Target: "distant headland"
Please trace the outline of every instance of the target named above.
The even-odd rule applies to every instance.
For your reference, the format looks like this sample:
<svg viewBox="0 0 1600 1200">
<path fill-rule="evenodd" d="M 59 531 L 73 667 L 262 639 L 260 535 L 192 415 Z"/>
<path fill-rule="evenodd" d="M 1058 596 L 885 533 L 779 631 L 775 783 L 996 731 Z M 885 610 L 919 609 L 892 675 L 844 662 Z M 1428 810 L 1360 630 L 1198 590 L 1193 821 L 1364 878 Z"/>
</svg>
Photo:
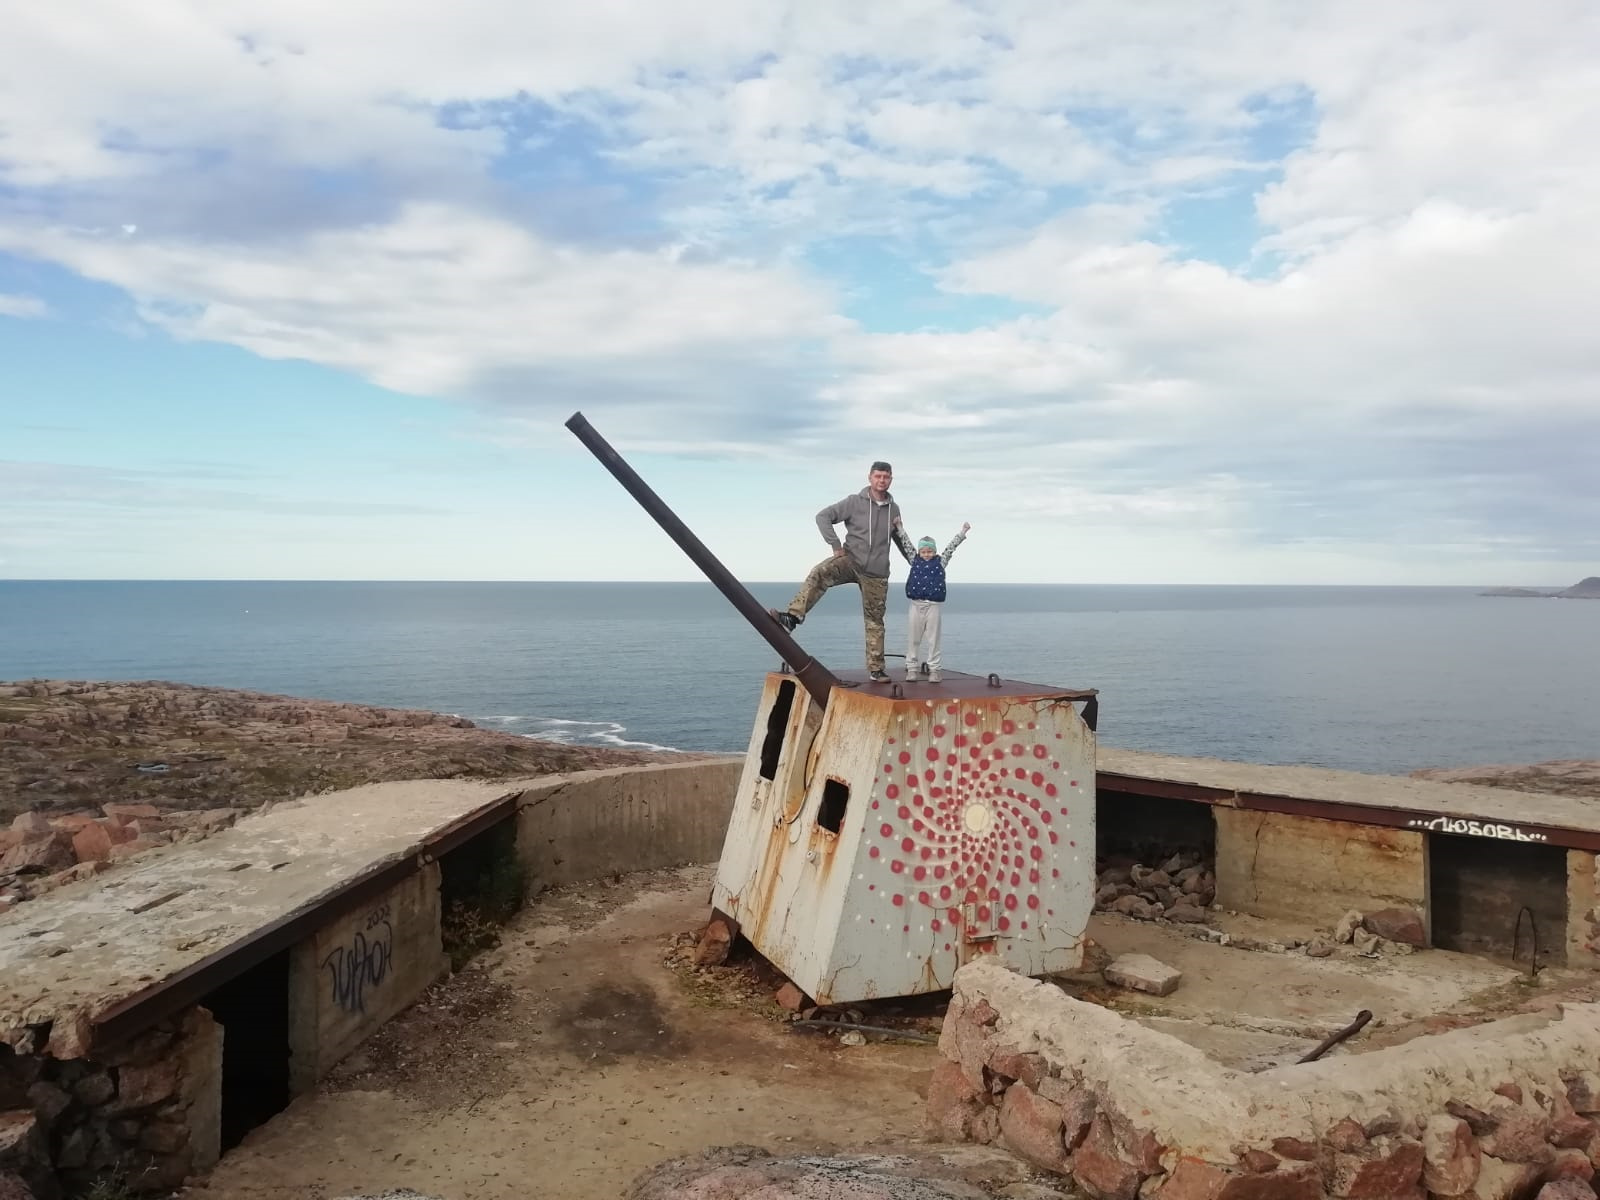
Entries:
<svg viewBox="0 0 1600 1200">
<path fill-rule="evenodd" d="M 1499 587 L 1483 591 L 1480 595 L 1493 597 L 1538 598 L 1600 599 L 1600 576 L 1590 576 L 1571 587 L 1555 591 L 1515 587 Z"/>
</svg>

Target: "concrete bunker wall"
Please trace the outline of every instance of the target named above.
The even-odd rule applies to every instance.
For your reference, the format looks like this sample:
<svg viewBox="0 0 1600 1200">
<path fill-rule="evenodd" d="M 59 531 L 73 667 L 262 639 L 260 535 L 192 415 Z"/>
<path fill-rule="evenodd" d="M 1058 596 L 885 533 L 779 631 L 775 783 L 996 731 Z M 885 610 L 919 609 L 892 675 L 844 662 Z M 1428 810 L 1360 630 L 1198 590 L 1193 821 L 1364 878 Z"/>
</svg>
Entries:
<svg viewBox="0 0 1600 1200">
<path fill-rule="evenodd" d="M 1000 1142 L 1043 1169 L 1072 1177 L 1079 1188 L 1097 1200 L 1242 1200 L 1247 1197 L 1319 1200 L 1323 1197 L 1528 1196 L 1544 1179 L 1591 1177 L 1600 1148 L 1600 1005 L 1583 1004 L 1427 1037 L 1371 1055 L 1348 1055 L 1251 1074 L 1229 1070 L 1185 1042 L 986 963 L 960 970 L 940 1040 L 941 1060 L 930 1083 L 927 1116 L 931 1130 L 953 1140 Z"/>
<path fill-rule="evenodd" d="M 13 1170 L 44 1200 L 80 1192 L 97 1181 L 114 1180 L 134 1191 L 169 1191 L 210 1166 L 249 1127 L 285 1106 L 450 969 L 442 938 L 441 885 L 452 856 L 491 838 L 514 851 L 531 888 L 580 882 L 625 871 L 714 861 L 719 853 L 742 762 L 737 759 L 701 759 L 554 777 L 508 791 L 473 818 L 469 835 L 424 844 L 415 855 L 382 864 L 377 876 L 340 880 L 318 904 L 308 934 L 265 956 L 238 944 L 237 971 L 202 998 L 105 1048 L 89 1049 L 88 1030 L 74 1043 L 43 1028 L 22 1042 L 0 1043 L 0 1179 Z M 281 1100 L 261 1095 L 281 1087 Z M 208 1003 L 229 1021 L 213 1019 Z"/>
<path fill-rule="evenodd" d="M 524 790 L 518 804 L 517 852 L 537 888 L 602 878 L 615 873 L 714 862 L 720 854 L 743 764 L 743 758 L 719 758 L 581 773 L 538 782 Z"/>
<path fill-rule="evenodd" d="M 291 950 L 289 968 L 289 1079 L 292 1092 L 302 1093 L 380 1027 L 450 971 L 441 936 L 440 867 L 431 862 L 378 897 L 353 905 Z"/>
<path fill-rule="evenodd" d="M 1215 853 L 1216 907 L 1265 918 L 1286 919 L 1329 930 L 1347 913 L 1406 907 L 1421 916 L 1429 945 L 1523 963 L 1531 962 L 1536 940 L 1539 966 L 1600 967 L 1600 855 L 1488 832 L 1482 836 L 1370 823 L 1354 812 L 1349 820 L 1240 807 L 1227 800 L 1202 800 L 1108 789 L 1101 793 L 1099 855 L 1201 846 Z M 1504 831 L 1507 826 L 1483 825 L 1485 831 Z"/>
<path fill-rule="evenodd" d="M 1423 911 L 1428 905 L 1424 835 L 1418 832 L 1213 805 L 1217 850 L 1217 904 L 1254 915 L 1298 919 L 1317 926 L 1333 926 L 1350 909 L 1364 912 L 1401 905 Z"/>
</svg>

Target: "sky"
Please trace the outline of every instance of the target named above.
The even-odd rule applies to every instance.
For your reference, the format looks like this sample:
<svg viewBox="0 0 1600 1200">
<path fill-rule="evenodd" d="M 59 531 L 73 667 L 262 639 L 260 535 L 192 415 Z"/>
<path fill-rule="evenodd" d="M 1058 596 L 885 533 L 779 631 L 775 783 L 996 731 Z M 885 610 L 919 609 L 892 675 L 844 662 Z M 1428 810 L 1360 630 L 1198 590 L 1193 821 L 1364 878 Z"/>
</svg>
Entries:
<svg viewBox="0 0 1600 1200">
<path fill-rule="evenodd" d="M 813 514 L 863 485 L 872 459 L 890 459 L 910 534 L 945 539 L 970 521 L 960 576 L 997 582 L 1564 585 L 1600 570 L 1600 14 L 1592 0 L 1141 0 L 804 0 L 383 1 L 82 0 L 12 6 L 0 48 L 0 578 L 697 579 L 697 571 L 562 426 L 580 409 L 738 576 L 794 580 L 825 553 Z"/>
</svg>

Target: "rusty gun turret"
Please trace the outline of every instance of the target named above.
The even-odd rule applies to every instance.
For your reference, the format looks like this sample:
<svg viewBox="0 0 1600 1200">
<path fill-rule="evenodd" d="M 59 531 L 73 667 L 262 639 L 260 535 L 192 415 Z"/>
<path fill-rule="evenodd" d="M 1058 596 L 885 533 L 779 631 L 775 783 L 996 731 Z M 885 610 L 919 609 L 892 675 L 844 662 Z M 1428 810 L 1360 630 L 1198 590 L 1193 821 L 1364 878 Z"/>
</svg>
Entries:
<svg viewBox="0 0 1600 1200">
<path fill-rule="evenodd" d="M 772 645 L 819 707 L 825 709 L 832 689 L 840 685 L 839 679 L 822 664 L 810 656 L 674 513 L 578 411 L 564 423 L 672 539 L 768 643 Z"/>
</svg>

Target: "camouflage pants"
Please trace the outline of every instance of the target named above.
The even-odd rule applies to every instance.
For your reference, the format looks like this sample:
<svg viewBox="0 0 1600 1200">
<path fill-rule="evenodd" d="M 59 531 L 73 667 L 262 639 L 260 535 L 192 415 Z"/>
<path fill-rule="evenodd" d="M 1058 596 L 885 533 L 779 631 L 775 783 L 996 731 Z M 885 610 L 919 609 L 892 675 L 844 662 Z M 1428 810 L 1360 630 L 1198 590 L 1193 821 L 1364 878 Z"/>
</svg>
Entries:
<svg viewBox="0 0 1600 1200">
<path fill-rule="evenodd" d="M 802 619 L 819 602 L 826 591 L 833 587 L 853 583 L 860 587 L 865 628 L 865 644 L 868 670 L 882 672 L 885 665 L 885 633 L 884 622 L 889 579 L 860 574 L 851 557 L 834 555 L 818 564 L 811 570 L 788 608 L 789 614 Z"/>
</svg>

